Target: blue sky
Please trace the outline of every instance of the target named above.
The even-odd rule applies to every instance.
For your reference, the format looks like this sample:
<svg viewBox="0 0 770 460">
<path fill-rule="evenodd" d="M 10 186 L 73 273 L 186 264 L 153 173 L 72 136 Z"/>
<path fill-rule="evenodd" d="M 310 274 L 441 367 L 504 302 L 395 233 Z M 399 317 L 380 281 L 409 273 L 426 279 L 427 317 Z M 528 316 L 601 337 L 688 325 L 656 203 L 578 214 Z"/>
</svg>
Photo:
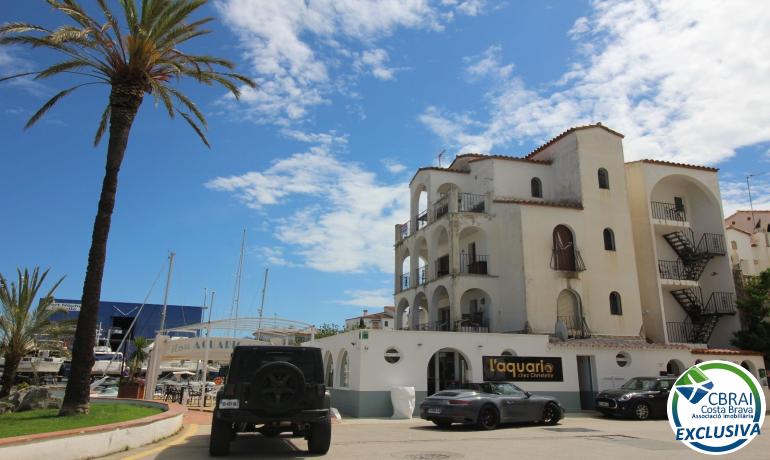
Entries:
<svg viewBox="0 0 770 460">
<path fill-rule="evenodd" d="M 178 304 L 200 304 L 204 287 L 217 290 L 214 318 L 229 314 L 242 228 L 247 228 L 247 253 L 241 300 L 241 314 L 256 315 L 264 267 L 271 267 L 265 314 L 317 323 L 337 321 L 392 302 L 393 225 L 407 220 L 408 182 L 417 167 L 436 164 L 436 152 L 479 152 L 521 156 L 570 126 L 599 121 L 625 134 L 625 159 L 653 158 L 719 166 L 725 212 L 749 207 L 744 175 L 755 172 L 752 184 L 756 208 L 770 208 L 770 33 L 770 5 L 754 2 L 561 1 L 495 2 L 479 0 L 301 1 L 216 0 L 204 12 L 217 18 L 210 36 L 192 41 L 185 50 L 227 57 L 261 84 L 236 103 L 220 90 L 185 82 L 181 86 L 207 114 L 212 150 L 205 148 L 183 121 L 170 119 L 148 96 L 133 129 L 121 175 L 102 293 L 105 300 L 142 301 L 171 250 L 177 253 L 170 302 Z M 10 276 L 17 266 L 49 266 L 54 277 L 67 276 L 57 296 L 79 299 L 104 165 L 105 143 L 94 149 L 90 144 L 107 96 L 106 88 L 85 88 L 64 100 L 30 131 L 21 129 L 31 112 L 72 80 L 65 78 L 41 82 L 26 80 L 0 84 L 0 194 L 3 198 L 0 273 Z M 64 21 L 41 1 L 7 2 L 0 11 L 0 22 L 25 21 L 54 27 Z M 0 75 L 41 67 L 57 57 L 45 52 L 0 46 Z M 162 301 L 162 277 L 149 300 Z"/>
</svg>

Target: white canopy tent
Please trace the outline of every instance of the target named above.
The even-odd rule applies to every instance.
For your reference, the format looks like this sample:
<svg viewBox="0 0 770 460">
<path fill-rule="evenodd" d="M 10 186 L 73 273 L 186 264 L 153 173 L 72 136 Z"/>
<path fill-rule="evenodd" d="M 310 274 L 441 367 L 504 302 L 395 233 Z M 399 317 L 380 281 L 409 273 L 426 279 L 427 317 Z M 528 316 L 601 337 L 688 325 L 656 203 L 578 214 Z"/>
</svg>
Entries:
<svg viewBox="0 0 770 460">
<path fill-rule="evenodd" d="M 206 364 L 210 361 L 229 361 L 234 347 L 241 345 L 289 345 L 289 339 L 303 336 L 313 340 L 315 333 L 314 325 L 280 318 L 247 318 L 233 318 L 200 323 L 159 331 L 155 338 L 147 368 L 145 392 L 145 399 L 149 400 L 153 399 L 161 362 L 176 359 L 199 361 Z M 173 337 L 172 334 L 181 332 L 197 334 L 193 337 Z M 204 388 L 207 372 L 204 372 Z"/>
</svg>

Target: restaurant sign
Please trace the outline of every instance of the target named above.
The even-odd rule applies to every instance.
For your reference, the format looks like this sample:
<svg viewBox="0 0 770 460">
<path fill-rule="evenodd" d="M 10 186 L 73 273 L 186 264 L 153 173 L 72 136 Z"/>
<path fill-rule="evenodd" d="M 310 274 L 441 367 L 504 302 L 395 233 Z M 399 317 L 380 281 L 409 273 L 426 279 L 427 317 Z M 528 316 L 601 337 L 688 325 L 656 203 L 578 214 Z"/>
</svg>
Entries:
<svg viewBox="0 0 770 460">
<path fill-rule="evenodd" d="M 513 381 L 536 382 L 563 382 L 562 362 L 560 357 L 536 357 L 514 356 L 483 356 L 482 361 L 483 377 L 484 381 Z"/>
</svg>

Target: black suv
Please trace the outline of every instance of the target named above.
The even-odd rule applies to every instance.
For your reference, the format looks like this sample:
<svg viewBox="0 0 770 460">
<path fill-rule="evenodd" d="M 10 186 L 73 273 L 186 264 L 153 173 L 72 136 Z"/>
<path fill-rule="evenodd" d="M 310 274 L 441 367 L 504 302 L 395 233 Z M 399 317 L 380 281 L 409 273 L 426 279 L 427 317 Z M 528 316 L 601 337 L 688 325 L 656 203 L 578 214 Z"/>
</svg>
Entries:
<svg viewBox="0 0 770 460">
<path fill-rule="evenodd" d="M 667 417 L 667 399 L 676 379 L 672 377 L 636 377 L 629 380 L 618 389 L 606 390 L 599 393 L 596 398 L 596 410 L 607 416 L 619 415 L 626 417 L 630 416 L 640 420 L 645 420 L 651 417 Z"/>
<path fill-rule="evenodd" d="M 320 348 L 283 346 L 239 346 L 234 349 L 223 389 L 218 392 L 213 416 L 209 452 L 213 456 L 228 455 L 231 442 L 239 432 L 260 432 L 269 438 L 285 432 L 292 432 L 294 436 L 307 438 L 309 452 L 313 454 L 326 454 L 329 448 L 331 439 L 330 399 L 324 384 L 322 357 Z"/>
</svg>

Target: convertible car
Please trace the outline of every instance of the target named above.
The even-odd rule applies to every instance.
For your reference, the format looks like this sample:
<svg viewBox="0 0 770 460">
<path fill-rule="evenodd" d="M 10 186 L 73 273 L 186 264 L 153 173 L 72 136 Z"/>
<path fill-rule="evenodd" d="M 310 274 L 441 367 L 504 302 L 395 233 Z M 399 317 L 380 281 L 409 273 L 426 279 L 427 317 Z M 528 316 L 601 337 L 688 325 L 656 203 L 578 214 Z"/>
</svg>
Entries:
<svg viewBox="0 0 770 460">
<path fill-rule="evenodd" d="M 454 423 L 473 424 L 482 429 L 490 430 L 498 427 L 501 423 L 518 422 L 540 422 L 551 425 L 556 424 L 564 415 L 564 409 L 556 398 L 535 396 L 512 383 L 502 382 L 488 382 L 481 384 L 474 384 L 465 389 L 441 391 L 425 399 L 420 406 L 420 416 L 440 427 L 447 427 Z"/>
</svg>

